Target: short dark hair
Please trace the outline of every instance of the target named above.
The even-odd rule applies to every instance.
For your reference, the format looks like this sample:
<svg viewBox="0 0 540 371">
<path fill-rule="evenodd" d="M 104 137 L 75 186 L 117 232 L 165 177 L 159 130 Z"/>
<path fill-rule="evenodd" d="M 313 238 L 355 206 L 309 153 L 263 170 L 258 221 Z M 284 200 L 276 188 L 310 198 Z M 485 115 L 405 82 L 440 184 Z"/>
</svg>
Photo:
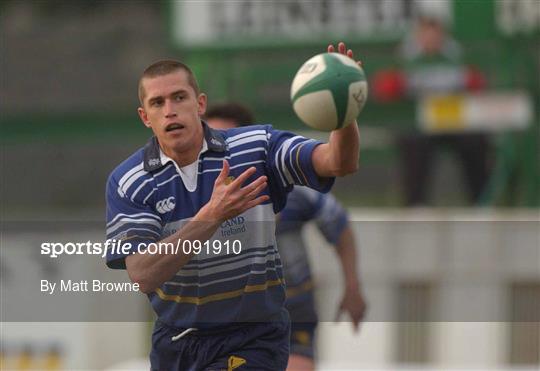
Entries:
<svg viewBox="0 0 540 371">
<path fill-rule="evenodd" d="M 436 28 L 445 29 L 445 23 L 441 18 L 431 15 L 421 15 L 417 18 L 416 22 L 418 25 L 423 26 Z"/>
<path fill-rule="evenodd" d="M 228 102 L 230 103 L 223 103 L 215 105 L 208 109 L 205 115 L 205 118 L 208 119 L 216 118 L 229 120 L 233 121 L 236 125 L 240 126 L 244 126 L 253 124 L 255 120 L 253 114 L 250 109 L 238 103 Z"/>
<path fill-rule="evenodd" d="M 177 71 L 182 70 L 186 71 L 188 78 L 188 82 L 198 96 L 199 90 L 198 84 L 194 75 L 191 69 L 185 64 L 181 62 L 174 60 L 161 60 L 152 64 L 145 69 L 139 81 L 138 88 L 138 94 L 141 106 L 143 106 L 145 93 L 144 88 L 142 83 L 144 78 L 151 78 L 166 75 Z"/>
</svg>

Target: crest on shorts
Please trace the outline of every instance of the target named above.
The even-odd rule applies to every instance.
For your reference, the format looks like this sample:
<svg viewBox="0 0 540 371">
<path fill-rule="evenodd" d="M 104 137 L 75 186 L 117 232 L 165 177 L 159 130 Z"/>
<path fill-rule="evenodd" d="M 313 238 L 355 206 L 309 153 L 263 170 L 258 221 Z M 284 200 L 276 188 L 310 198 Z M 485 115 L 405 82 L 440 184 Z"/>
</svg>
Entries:
<svg viewBox="0 0 540 371">
<path fill-rule="evenodd" d="M 228 371 L 231 371 L 247 363 L 247 361 L 243 358 L 232 355 L 232 356 L 229 357 L 228 362 Z"/>
</svg>

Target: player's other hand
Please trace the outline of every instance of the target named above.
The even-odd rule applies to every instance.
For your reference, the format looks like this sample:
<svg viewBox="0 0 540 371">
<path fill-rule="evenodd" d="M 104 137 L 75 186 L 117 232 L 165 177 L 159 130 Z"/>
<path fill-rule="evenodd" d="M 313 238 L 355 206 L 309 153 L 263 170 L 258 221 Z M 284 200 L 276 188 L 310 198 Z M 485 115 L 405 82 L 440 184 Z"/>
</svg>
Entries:
<svg viewBox="0 0 540 371">
<path fill-rule="evenodd" d="M 256 173 L 256 167 L 250 167 L 235 179 L 229 177 L 229 163 L 224 159 L 222 169 L 214 184 L 212 195 L 208 203 L 203 207 L 205 215 L 205 219 L 212 221 L 222 222 L 238 215 L 249 209 L 262 203 L 268 200 L 269 195 L 259 195 L 267 186 L 267 176 L 261 176 L 250 183 L 244 185 L 248 178 Z"/>
<path fill-rule="evenodd" d="M 339 42 L 337 46 L 337 52 L 341 54 L 345 55 L 354 60 L 354 55 L 352 49 L 348 49 L 346 48 L 346 44 L 343 42 Z M 330 53 L 336 52 L 336 49 L 333 44 L 329 44 L 327 48 L 327 52 Z M 363 65 L 362 61 L 356 61 L 359 67 L 362 67 Z"/>
<path fill-rule="evenodd" d="M 359 327 L 360 323 L 363 319 L 367 309 L 367 305 L 359 289 L 350 288 L 352 289 L 346 289 L 339 308 L 338 314 L 338 318 L 343 311 L 349 314 L 355 332 L 357 332 Z"/>
</svg>

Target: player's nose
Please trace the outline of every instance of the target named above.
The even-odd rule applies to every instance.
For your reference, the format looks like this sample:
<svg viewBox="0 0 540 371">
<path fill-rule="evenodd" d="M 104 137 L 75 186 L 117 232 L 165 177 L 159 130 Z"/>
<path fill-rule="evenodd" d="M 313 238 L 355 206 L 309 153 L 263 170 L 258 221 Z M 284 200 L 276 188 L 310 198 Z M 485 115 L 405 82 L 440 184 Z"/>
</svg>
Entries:
<svg viewBox="0 0 540 371">
<path fill-rule="evenodd" d="M 172 101 L 167 99 L 164 104 L 164 113 L 166 118 L 169 118 L 177 116 L 177 114 L 174 106 L 172 103 Z"/>
</svg>

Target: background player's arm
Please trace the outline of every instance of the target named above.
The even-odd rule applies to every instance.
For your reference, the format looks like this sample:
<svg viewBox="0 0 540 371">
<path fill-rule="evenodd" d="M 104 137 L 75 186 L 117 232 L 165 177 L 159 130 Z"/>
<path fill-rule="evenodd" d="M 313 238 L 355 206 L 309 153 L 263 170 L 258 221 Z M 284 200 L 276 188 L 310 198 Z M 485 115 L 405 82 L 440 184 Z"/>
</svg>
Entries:
<svg viewBox="0 0 540 371">
<path fill-rule="evenodd" d="M 356 242 L 349 218 L 346 211 L 333 195 L 317 193 L 310 190 L 305 190 L 305 205 L 313 205 L 311 212 L 314 213 L 316 222 L 320 231 L 328 242 L 335 246 L 335 250 L 338 256 L 344 280 L 344 293 L 338 309 L 338 316 L 344 311 L 348 313 L 356 331 L 358 327 L 359 323 L 363 318 L 366 308 L 366 304 L 362 295 L 357 266 L 357 257 L 358 251 Z"/>
<path fill-rule="evenodd" d="M 171 243 L 175 245 L 179 239 L 183 241 L 188 240 L 193 241 L 198 240 L 202 242 L 208 241 L 222 222 L 243 212 L 269 199 L 267 195 L 258 196 L 267 185 L 267 176 L 262 176 L 242 188 L 242 184 L 257 171 L 254 167 L 248 169 L 230 184 L 226 184 L 229 168 L 228 162 L 224 161 L 223 169 L 216 180 L 211 198 L 190 221 L 176 233 L 158 242 L 159 243 Z M 125 258 L 127 271 L 132 281 L 138 283 L 141 291 L 147 293 L 151 292 L 175 275 L 181 267 L 185 265 L 190 259 L 192 255 L 186 254 L 180 249 L 177 254 L 132 254 Z"/>
<path fill-rule="evenodd" d="M 328 177 L 343 176 L 354 172 L 358 169 L 359 147 L 359 131 L 356 120 L 344 128 L 332 131 L 330 137 L 329 142 L 318 146 L 313 150 L 312 160 L 315 171 L 319 177 Z M 344 43 L 340 42 L 338 46 L 338 52 L 353 59 L 353 53 L 351 49 L 347 50 Z M 334 46 L 329 44 L 328 52 L 334 52 Z"/>
<path fill-rule="evenodd" d="M 363 319 L 366 308 L 366 304 L 362 295 L 357 268 L 357 251 L 354 236 L 351 228 L 348 224 L 343 230 L 339 238 L 336 251 L 339 257 L 344 277 L 345 291 L 340 306 L 339 310 L 348 312 L 354 325 L 356 331 L 358 328 L 359 322 Z"/>
</svg>

